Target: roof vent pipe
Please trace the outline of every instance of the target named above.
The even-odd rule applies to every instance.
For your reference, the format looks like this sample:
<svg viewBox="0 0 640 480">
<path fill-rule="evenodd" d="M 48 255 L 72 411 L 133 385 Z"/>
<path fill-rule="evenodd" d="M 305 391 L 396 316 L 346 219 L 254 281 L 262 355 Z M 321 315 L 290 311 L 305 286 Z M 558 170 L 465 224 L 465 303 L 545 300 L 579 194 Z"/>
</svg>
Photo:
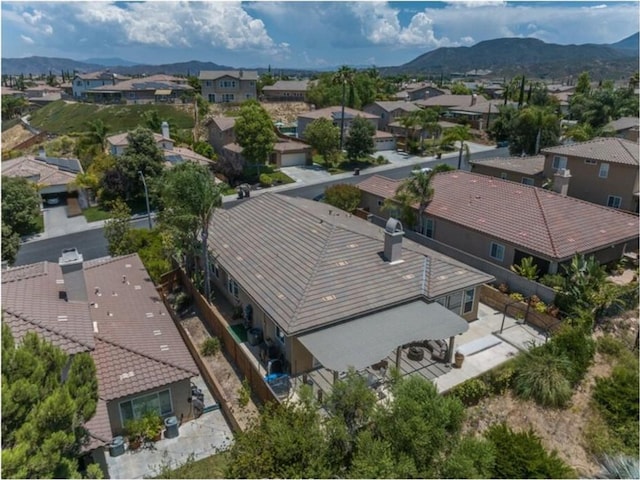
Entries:
<svg viewBox="0 0 640 480">
<path fill-rule="evenodd" d="M 400 221 L 394 218 L 389 218 L 386 224 L 384 233 L 385 237 L 384 242 L 384 256 L 386 260 L 392 264 L 395 263 L 401 262 L 402 250 L 402 240 L 404 233 L 402 225 Z"/>
</svg>

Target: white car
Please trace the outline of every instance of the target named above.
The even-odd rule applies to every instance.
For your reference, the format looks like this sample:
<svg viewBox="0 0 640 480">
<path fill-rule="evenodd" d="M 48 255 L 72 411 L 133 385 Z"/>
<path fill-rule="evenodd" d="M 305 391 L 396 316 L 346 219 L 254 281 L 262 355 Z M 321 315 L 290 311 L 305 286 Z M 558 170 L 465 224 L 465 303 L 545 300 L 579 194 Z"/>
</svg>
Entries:
<svg viewBox="0 0 640 480">
<path fill-rule="evenodd" d="M 411 173 L 414 175 L 419 172 L 424 173 L 429 173 L 433 171 L 433 169 L 428 167 L 424 167 L 420 168 L 414 168 Z"/>
<path fill-rule="evenodd" d="M 57 205 L 60 203 L 60 199 L 57 197 L 52 197 L 45 199 L 45 203 L 48 205 Z"/>
</svg>

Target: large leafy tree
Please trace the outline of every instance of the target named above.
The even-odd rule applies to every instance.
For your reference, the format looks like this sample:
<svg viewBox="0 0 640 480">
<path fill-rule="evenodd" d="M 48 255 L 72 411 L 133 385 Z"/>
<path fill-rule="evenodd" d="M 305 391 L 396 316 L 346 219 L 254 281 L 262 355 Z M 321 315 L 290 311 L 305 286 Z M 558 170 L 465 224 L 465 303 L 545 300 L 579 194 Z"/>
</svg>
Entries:
<svg viewBox="0 0 640 480">
<path fill-rule="evenodd" d="M 35 185 L 25 178 L 19 177 L 10 177 L 2 176 L 2 190 L 1 194 L 2 202 L 2 219 L 3 225 L 9 226 L 11 230 L 21 236 L 30 234 L 36 232 L 38 227 L 38 217 L 40 213 L 40 205 L 41 201 Z"/>
<path fill-rule="evenodd" d="M 418 230 L 424 234 L 423 225 L 424 220 L 423 218 L 424 212 L 434 193 L 431 183 L 434 174 L 433 170 L 428 172 L 419 170 L 415 170 L 410 177 L 401 183 L 396 192 L 395 198 L 401 204 L 407 207 L 412 206 L 418 202 Z"/>
<path fill-rule="evenodd" d="M 242 104 L 241 108 L 234 127 L 235 136 L 239 145 L 243 148 L 242 155 L 248 162 L 259 165 L 267 162 L 272 151 L 277 137 L 274 130 L 273 122 L 267 111 L 256 100 L 248 100 Z"/>
<path fill-rule="evenodd" d="M 348 212 L 354 211 L 360 203 L 362 191 L 358 187 L 348 184 L 337 184 L 327 187 L 325 190 L 325 202 Z"/>
<path fill-rule="evenodd" d="M 2 227 L 2 260 L 8 262 L 11 266 L 15 261 L 19 249 L 20 241 L 20 236 L 7 224 L 3 222 Z"/>
<path fill-rule="evenodd" d="M 86 439 L 86 432 L 81 426 L 95 414 L 97 399 L 97 384 L 95 367 L 89 353 L 80 353 L 70 358 L 59 348 L 43 340 L 32 332 L 26 334 L 19 345 L 14 344 L 10 328 L 3 322 L 2 329 L 2 472 L 3 478 L 79 478 L 77 458 L 82 444 Z M 93 467 L 91 475 L 97 473 Z"/>
<path fill-rule="evenodd" d="M 349 133 L 345 145 L 348 159 L 353 161 L 373 153 L 375 144 L 374 143 L 375 127 L 367 120 L 357 115 L 353 120 L 349 129 Z"/>
<path fill-rule="evenodd" d="M 176 238 L 175 244 L 180 244 L 179 240 L 183 238 L 187 252 L 193 254 L 200 245 L 204 269 L 204 284 L 206 299 L 210 298 L 210 287 L 208 255 L 208 235 L 212 216 L 215 209 L 221 206 L 221 188 L 215 184 L 213 177 L 205 167 L 194 163 L 183 163 L 166 172 L 162 180 L 159 193 L 163 209 L 161 216 L 161 222 L 169 228 Z"/>
<path fill-rule="evenodd" d="M 28 101 L 22 96 L 17 96 L 5 95 L 2 99 L 2 120 L 8 120 L 20 115 L 21 115 L 28 105 Z"/>
<path fill-rule="evenodd" d="M 104 227 L 104 235 L 107 240 L 110 255 L 117 256 L 131 253 L 128 243 L 127 236 L 131 229 L 131 211 L 125 202 L 120 199 L 116 199 L 111 206 L 112 217 L 105 222 Z"/>
<path fill-rule="evenodd" d="M 339 150 L 340 134 L 339 130 L 329 119 L 323 118 L 319 118 L 309 124 L 304 131 L 304 138 L 323 158 L 328 168 L 331 160 Z"/>
<path fill-rule="evenodd" d="M 559 144 L 560 125 L 559 118 L 551 109 L 544 107 L 528 106 L 520 111 L 518 115 L 513 129 L 514 135 L 510 144 L 510 153 L 515 154 L 523 152 L 528 155 L 537 155 L 540 149 Z"/>
<path fill-rule="evenodd" d="M 345 65 L 344 65 L 333 75 L 332 82 L 337 85 L 340 85 L 342 90 L 341 107 L 340 133 L 339 150 L 342 151 L 344 140 L 344 116 L 346 97 L 347 86 L 349 87 L 351 100 L 349 105 L 352 109 L 355 103 L 353 100 L 354 96 L 353 91 L 353 84 L 355 75 L 355 71 L 351 68 Z"/>
</svg>

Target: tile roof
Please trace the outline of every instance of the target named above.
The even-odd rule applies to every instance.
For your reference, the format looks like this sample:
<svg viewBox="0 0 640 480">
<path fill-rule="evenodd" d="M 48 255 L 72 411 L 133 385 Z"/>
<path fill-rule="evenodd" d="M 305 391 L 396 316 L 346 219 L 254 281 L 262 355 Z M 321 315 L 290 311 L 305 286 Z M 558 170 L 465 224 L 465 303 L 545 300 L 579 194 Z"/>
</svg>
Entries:
<svg viewBox="0 0 640 480">
<path fill-rule="evenodd" d="M 640 154 L 637 143 L 614 137 L 608 137 L 604 138 L 596 138 L 592 140 L 566 145 L 561 145 L 540 150 L 543 154 L 547 153 L 591 159 L 614 163 L 638 166 Z"/>
<path fill-rule="evenodd" d="M 504 105 L 504 100 L 490 100 L 488 101 L 483 101 L 479 102 L 472 106 L 462 106 L 456 107 L 456 111 L 479 113 L 483 113 L 487 114 L 490 113 L 499 114 L 499 107 Z M 507 102 L 507 105 L 517 106 L 517 102 Z"/>
<path fill-rule="evenodd" d="M 311 151 L 313 148 L 309 145 L 301 142 L 293 141 L 284 141 L 279 141 L 275 143 L 273 149 L 278 152 L 290 152 Z"/>
<path fill-rule="evenodd" d="M 378 130 L 376 130 L 374 137 L 374 138 L 379 139 L 390 139 L 394 138 L 394 135 L 392 133 L 384 131 Z"/>
<path fill-rule="evenodd" d="M 503 170 L 531 175 L 543 174 L 545 157 L 540 155 L 525 157 L 520 156 L 506 157 L 497 157 L 477 159 L 471 160 L 469 163 L 473 165 L 484 166 Z"/>
<path fill-rule="evenodd" d="M 447 107 L 470 107 L 473 99 L 473 95 L 461 95 L 445 94 L 427 98 L 424 100 L 416 100 L 416 105 L 424 107 L 436 106 Z M 485 98 L 481 96 L 476 96 L 476 105 L 487 102 Z"/>
<path fill-rule="evenodd" d="M 402 262 L 392 265 L 382 259 L 384 240 L 383 230 L 370 223 L 324 204 L 307 200 L 268 193 L 249 200 L 229 210 L 215 210 L 209 229 L 209 245 L 213 258 L 236 280 L 244 291 L 288 334 L 299 333 L 375 311 L 388 306 L 424 297 L 435 298 L 448 292 L 490 281 L 492 277 L 414 243 L 407 239 L 403 239 Z"/>
<path fill-rule="evenodd" d="M 436 174 L 432 181 L 434 197 L 425 210 L 427 215 L 461 225 L 536 254 L 561 261 L 571 258 L 577 252 L 587 253 L 621 242 L 637 238 L 639 226 L 638 216 L 558 194 L 547 190 L 487 176 L 460 171 Z M 384 198 L 392 198 L 401 182 L 376 175 L 357 184 L 362 190 Z"/>
<path fill-rule="evenodd" d="M 106 402 L 105 400 L 99 397 L 97 404 L 95 415 L 83 426 L 88 430 L 89 436 L 89 440 L 87 444 L 83 446 L 82 451 L 91 451 L 101 446 L 105 446 L 110 443 L 113 437 L 110 424 Z"/>
<path fill-rule="evenodd" d="M 638 127 L 640 124 L 640 118 L 636 117 L 622 117 L 618 119 L 613 121 L 612 121 L 606 125 L 606 127 L 615 130 L 613 131 L 618 131 L 630 129 L 634 127 Z"/>
<path fill-rule="evenodd" d="M 29 178 L 37 177 L 33 180 L 39 184 L 47 186 L 58 185 L 66 185 L 73 182 L 76 178 L 76 174 L 66 171 L 43 160 L 39 160 L 32 156 L 24 156 L 2 162 L 2 175 L 12 177 L 22 177 Z"/>
<path fill-rule="evenodd" d="M 192 86 L 177 82 L 171 79 L 176 78 L 163 75 L 154 76 L 132 79 L 119 82 L 114 85 L 104 85 L 95 87 L 86 91 L 91 92 L 111 92 L 134 91 L 143 91 L 164 89 L 184 91 L 193 90 Z"/>
<path fill-rule="evenodd" d="M 197 163 L 203 165 L 209 165 L 214 162 L 208 158 L 193 151 L 187 148 L 179 147 L 174 147 L 170 149 L 163 150 L 163 154 L 167 157 L 173 157 L 177 156 L 181 157 L 183 161 L 189 161 Z"/>
<path fill-rule="evenodd" d="M 106 142 L 114 146 L 127 146 L 129 143 L 128 138 L 129 132 L 124 132 L 126 133 L 122 133 L 110 136 L 106 138 Z M 164 137 L 163 135 L 157 133 L 153 133 L 153 137 L 156 143 L 166 141 L 174 142 L 172 139 Z"/>
<path fill-rule="evenodd" d="M 215 116 L 217 117 L 212 117 L 205 121 L 205 125 L 209 125 L 209 124 L 213 123 L 217 126 L 220 131 L 225 131 L 234 128 L 236 119 L 234 117 L 222 116 Z"/>
<path fill-rule="evenodd" d="M 199 76 L 199 80 L 215 80 L 227 76 L 238 79 L 245 80 L 257 80 L 258 76 L 257 71 L 249 70 L 225 70 L 221 71 L 200 71 Z"/>
<path fill-rule="evenodd" d="M 418 111 L 421 110 L 418 106 L 411 102 L 403 101 L 377 101 L 374 103 L 387 112 L 391 112 L 398 109 L 408 112 Z"/>
<path fill-rule="evenodd" d="M 278 80 L 275 84 L 268 86 L 263 87 L 262 91 L 295 91 L 306 92 L 311 85 L 309 80 L 299 80 L 292 81 Z"/>
<path fill-rule="evenodd" d="M 110 80 L 114 79 L 122 80 L 126 80 L 130 79 L 130 77 L 114 73 L 107 71 L 98 71 L 94 72 L 84 73 L 79 73 L 74 76 L 84 80 Z"/>
<path fill-rule="evenodd" d="M 321 118 L 333 119 L 332 115 L 337 113 L 339 118 L 342 106 L 331 106 L 325 108 L 302 113 L 297 117 L 302 118 L 316 119 Z M 354 117 L 359 115 L 364 118 L 371 119 L 376 119 L 380 118 L 379 116 L 347 107 L 344 108 L 345 115 L 345 120 L 349 115 Z"/>
</svg>

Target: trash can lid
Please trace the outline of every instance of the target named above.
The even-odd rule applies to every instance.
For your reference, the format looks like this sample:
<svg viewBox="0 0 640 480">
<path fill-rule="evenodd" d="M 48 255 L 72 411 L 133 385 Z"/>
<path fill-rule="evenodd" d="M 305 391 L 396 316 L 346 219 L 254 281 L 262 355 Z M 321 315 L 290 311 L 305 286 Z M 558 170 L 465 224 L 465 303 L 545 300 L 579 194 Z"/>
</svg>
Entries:
<svg viewBox="0 0 640 480">
<path fill-rule="evenodd" d="M 116 446 L 123 445 L 124 443 L 124 437 L 120 436 L 115 436 L 117 437 L 113 437 L 111 444 L 112 446 Z"/>
<path fill-rule="evenodd" d="M 178 421 L 177 417 L 176 416 L 173 416 L 166 418 L 164 421 L 165 426 L 170 426 L 177 425 Z"/>
</svg>

